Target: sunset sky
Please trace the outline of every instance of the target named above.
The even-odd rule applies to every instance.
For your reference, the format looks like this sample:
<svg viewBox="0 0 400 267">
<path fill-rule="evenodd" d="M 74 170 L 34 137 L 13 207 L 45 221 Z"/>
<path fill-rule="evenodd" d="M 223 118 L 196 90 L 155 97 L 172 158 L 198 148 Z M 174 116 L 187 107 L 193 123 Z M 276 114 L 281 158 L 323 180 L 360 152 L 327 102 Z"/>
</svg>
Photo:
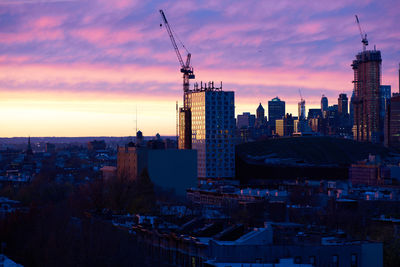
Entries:
<svg viewBox="0 0 400 267">
<path fill-rule="evenodd" d="M 353 72 L 350 65 L 356 54 L 363 49 L 354 15 L 358 15 L 363 29 L 368 35 L 371 50 L 375 45 L 382 53 L 382 83 L 392 85 L 392 92 L 399 92 L 398 71 L 400 59 L 400 1 L 352 1 L 344 0 L 326 1 L 292 0 L 282 1 L 189 1 L 185 0 L 165 1 L 93 0 L 0 0 L 0 137 L 27 136 L 123 136 L 134 135 L 137 109 L 137 125 L 145 135 L 175 135 L 175 102 L 182 104 L 182 80 L 178 62 L 165 28 L 160 26 L 161 20 L 159 9 L 163 9 L 173 29 L 192 54 L 192 61 L 197 81 L 223 81 L 224 90 L 235 90 L 236 114 L 246 111 L 254 113 L 260 101 L 267 111 L 267 101 L 277 96 L 286 101 L 287 111 L 296 115 L 300 88 L 308 108 L 319 107 L 322 93 L 329 97 L 329 104 L 337 103 L 338 94 L 344 92 L 351 96 Z M 185 50 L 180 46 L 182 55 L 186 57 Z"/>
</svg>

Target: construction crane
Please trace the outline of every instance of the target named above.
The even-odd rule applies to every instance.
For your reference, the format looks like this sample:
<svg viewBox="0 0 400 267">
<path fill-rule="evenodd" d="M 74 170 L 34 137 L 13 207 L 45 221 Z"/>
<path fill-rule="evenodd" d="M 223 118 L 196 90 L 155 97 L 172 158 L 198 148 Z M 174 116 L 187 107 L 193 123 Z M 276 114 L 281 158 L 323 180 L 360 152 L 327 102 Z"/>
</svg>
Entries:
<svg viewBox="0 0 400 267">
<path fill-rule="evenodd" d="M 357 15 L 355 15 L 356 19 L 356 22 L 358 26 L 361 38 L 361 41 L 363 45 L 363 51 L 366 51 L 366 46 L 368 46 L 367 34 L 362 31 L 359 20 Z"/>
<path fill-rule="evenodd" d="M 301 102 L 303 100 L 302 93 L 301 94 L 301 89 L 299 89 L 299 93 L 301 98 Z"/>
<path fill-rule="evenodd" d="M 193 67 L 190 66 L 191 56 L 191 54 L 181 42 L 182 46 L 186 49 L 187 53 L 186 62 L 184 62 L 181 55 L 177 45 L 170 26 L 163 11 L 164 10 L 160 10 L 160 13 L 169 36 L 178 59 L 181 66 L 180 72 L 183 73 L 183 91 L 188 93 L 189 89 L 189 80 L 195 78 L 194 72 L 193 71 Z M 162 24 L 159 25 L 162 26 Z"/>
</svg>

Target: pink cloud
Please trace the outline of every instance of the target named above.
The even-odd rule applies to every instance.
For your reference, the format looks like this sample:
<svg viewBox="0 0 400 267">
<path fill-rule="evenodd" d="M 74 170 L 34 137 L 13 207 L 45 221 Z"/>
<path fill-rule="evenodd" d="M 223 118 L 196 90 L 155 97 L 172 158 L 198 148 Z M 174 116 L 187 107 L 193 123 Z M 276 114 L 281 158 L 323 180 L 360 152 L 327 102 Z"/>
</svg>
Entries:
<svg viewBox="0 0 400 267">
<path fill-rule="evenodd" d="M 310 23 L 305 23 L 298 26 L 297 29 L 298 33 L 303 34 L 309 35 L 313 35 L 321 32 L 323 29 L 321 24 L 317 22 L 308 22 Z"/>
<path fill-rule="evenodd" d="M 45 29 L 41 30 L 36 30 L 24 32 L 16 32 L 10 33 L 0 32 L 0 43 L 10 44 L 17 43 L 24 43 L 34 41 L 51 41 L 60 40 L 64 38 L 64 33 L 62 30 L 56 29 Z"/>
<path fill-rule="evenodd" d="M 66 18 L 66 16 L 43 16 L 38 18 L 32 22 L 33 28 L 51 28 L 59 26 L 63 23 Z"/>
<path fill-rule="evenodd" d="M 121 30 L 116 30 L 105 27 L 87 27 L 84 28 L 73 30 L 71 32 L 73 36 L 91 43 L 96 46 L 102 47 L 117 44 L 122 44 L 127 42 L 134 41 L 139 42 L 144 35 L 140 31 L 138 27 L 131 27 Z"/>
</svg>

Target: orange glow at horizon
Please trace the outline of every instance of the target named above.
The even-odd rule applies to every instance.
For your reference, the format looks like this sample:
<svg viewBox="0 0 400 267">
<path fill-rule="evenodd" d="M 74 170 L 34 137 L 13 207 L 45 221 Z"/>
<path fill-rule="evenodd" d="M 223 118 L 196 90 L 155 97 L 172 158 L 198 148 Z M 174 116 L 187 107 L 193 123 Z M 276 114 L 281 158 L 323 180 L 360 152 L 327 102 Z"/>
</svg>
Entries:
<svg viewBox="0 0 400 267">
<path fill-rule="evenodd" d="M 130 136 L 135 135 L 136 123 L 136 107 L 137 109 L 137 127 L 147 136 L 154 136 L 157 132 L 164 136 L 175 136 L 175 99 L 169 97 L 165 98 L 144 96 L 139 98 L 114 95 L 78 94 L 67 93 L 57 94 L 53 93 L 47 95 L 29 92 L 23 94 L 13 93 L 0 93 L 0 124 L 4 126 L 0 132 L 0 137 L 33 136 L 55 136 L 64 137 L 87 136 Z M 258 105 L 257 101 L 246 99 L 241 102 L 236 98 L 236 104 L 235 113 L 249 112 L 254 113 Z M 297 105 L 287 104 L 287 112 L 297 115 Z M 262 102 L 267 115 L 267 100 L 265 97 Z"/>
</svg>

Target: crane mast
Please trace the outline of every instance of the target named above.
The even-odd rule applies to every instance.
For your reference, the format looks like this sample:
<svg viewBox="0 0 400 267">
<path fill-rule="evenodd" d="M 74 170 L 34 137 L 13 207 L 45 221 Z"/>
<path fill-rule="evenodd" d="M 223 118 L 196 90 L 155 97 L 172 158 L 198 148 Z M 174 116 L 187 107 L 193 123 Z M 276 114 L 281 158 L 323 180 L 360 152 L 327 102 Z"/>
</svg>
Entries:
<svg viewBox="0 0 400 267">
<path fill-rule="evenodd" d="M 366 46 L 368 46 L 367 34 L 362 31 L 359 20 L 357 15 L 355 15 L 356 19 L 356 22 L 358 26 L 361 38 L 361 41 L 363 45 L 363 51 L 366 51 Z"/>
<path fill-rule="evenodd" d="M 191 53 L 188 52 L 187 55 L 186 62 L 183 61 L 181 54 L 177 45 L 170 26 L 163 11 L 164 10 L 159 10 L 160 13 L 165 26 L 176 54 L 181 67 L 180 72 L 183 73 L 183 91 L 188 93 L 189 89 L 189 80 L 195 78 L 194 72 L 193 71 L 193 67 L 190 66 L 191 57 Z"/>
</svg>

